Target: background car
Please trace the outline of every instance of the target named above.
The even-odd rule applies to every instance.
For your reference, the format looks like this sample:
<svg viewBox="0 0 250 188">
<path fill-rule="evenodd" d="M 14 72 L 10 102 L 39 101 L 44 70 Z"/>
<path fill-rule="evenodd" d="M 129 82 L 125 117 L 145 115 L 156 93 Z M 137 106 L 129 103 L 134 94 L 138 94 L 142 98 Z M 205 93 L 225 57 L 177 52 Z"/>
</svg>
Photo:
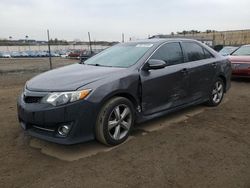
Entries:
<svg viewBox="0 0 250 188">
<path fill-rule="evenodd" d="M 0 52 L 0 58 L 11 58 L 11 57 L 10 53 L 4 52 Z"/>
<path fill-rule="evenodd" d="M 11 57 L 16 58 L 22 57 L 21 56 L 20 52 L 16 51 L 14 51 L 10 53 Z"/>
<path fill-rule="evenodd" d="M 54 51 L 51 51 L 51 56 L 54 57 L 60 57 L 60 54 Z"/>
<path fill-rule="evenodd" d="M 249 77 L 250 79 L 250 45 L 245 45 L 243 46 L 242 46 L 232 53 L 230 57 L 230 60 L 232 64 L 232 73 L 233 77 Z"/>
<path fill-rule="evenodd" d="M 234 52 L 238 47 L 232 46 L 226 46 L 222 48 L 219 52 L 221 55 L 226 56 L 227 56 Z"/>
<path fill-rule="evenodd" d="M 81 53 L 80 57 L 80 61 L 83 62 L 90 58 L 91 57 L 97 54 L 99 52 L 92 51 L 92 52 L 88 50 L 85 50 L 85 51 Z"/>
<path fill-rule="evenodd" d="M 26 51 L 26 52 L 28 55 L 28 57 L 33 58 L 39 57 L 38 56 L 38 55 L 37 51 Z"/>
<path fill-rule="evenodd" d="M 39 58 L 40 57 L 47 57 L 48 55 L 48 53 L 44 51 L 39 51 L 37 53 Z"/>
<path fill-rule="evenodd" d="M 79 59 L 81 55 L 81 54 L 85 52 L 85 50 L 75 50 L 71 51 L 68 55 L 69 58 L 74 58 Z"/>
</svg>

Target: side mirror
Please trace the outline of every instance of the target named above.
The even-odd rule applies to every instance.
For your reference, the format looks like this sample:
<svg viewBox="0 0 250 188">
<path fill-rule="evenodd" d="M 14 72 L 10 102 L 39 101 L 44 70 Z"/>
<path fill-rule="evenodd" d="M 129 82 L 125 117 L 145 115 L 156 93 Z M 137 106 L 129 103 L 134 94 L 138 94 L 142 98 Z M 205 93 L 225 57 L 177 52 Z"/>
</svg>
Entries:
<svg viewBox="0 0 250 188">
<path fill-rule="evenodd" d="M 147 63 L 146 62 L 143 68 L 145 70 L 151 70 L 151 69 L 153 70 L 165 68 L 167 65 L 167 63 L 165 61 L 161 60 L 154 59 L 150 59 Z"/>
</svg>

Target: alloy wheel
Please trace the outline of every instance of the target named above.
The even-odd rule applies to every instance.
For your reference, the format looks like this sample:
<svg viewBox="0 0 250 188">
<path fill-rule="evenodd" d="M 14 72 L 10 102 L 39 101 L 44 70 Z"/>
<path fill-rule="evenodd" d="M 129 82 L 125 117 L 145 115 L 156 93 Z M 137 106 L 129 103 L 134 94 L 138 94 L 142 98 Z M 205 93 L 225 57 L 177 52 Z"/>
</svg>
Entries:
<svg viewBox="0 0 250 188">
<path fill-rule="evenodd" d="M 124 138 L 128 133 L 130 129 L 132 122 L 132 116 L 130 108 L 126 105 L 125 104 L 121 104 L 121 105 L 116 106 L 111 113 L 108 120 L 108 131 L 110 136 L 115 140 L 120 140 Z"/>
<path fill-rule="evenodd" d="M 212 96 L 213 102 L 217 104 L 218 102 L 219 104 L 222 99 L 224 90 L 223 89 L 223 84 L 219 81 L 218 80 L 215 84 L 215 85 L 212 92 Z"/>
</svg>

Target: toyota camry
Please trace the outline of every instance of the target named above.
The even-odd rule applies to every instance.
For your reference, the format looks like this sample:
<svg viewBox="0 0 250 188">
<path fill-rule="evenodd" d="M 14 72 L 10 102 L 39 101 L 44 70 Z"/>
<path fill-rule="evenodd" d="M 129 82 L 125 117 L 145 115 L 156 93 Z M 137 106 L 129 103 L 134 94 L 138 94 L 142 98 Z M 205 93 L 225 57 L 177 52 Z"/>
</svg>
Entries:
<svg viewBox="0 0 250 188">
<path fill-rule="evenodd" d="M 230 61 L 207 46 L 195 40 L 183 39 L 152 39 L 118 44 L 105 50 L 84 62 L 70 65 L 43 73 L 33 78 L 27 82 L 18 100 L 18 117 L 21 127 L 31 135 L 35 137 L 62 144 L 73 144 L 96 139 L 104 144 L 112 146 L 120 144 L 127 139 L 133 126 L 138 123 L 193 105 L 204 103 L 210 106 L 216 106 L 220 104 L 226 91 L 230 88 L 231 66 Z"/>
</svg>

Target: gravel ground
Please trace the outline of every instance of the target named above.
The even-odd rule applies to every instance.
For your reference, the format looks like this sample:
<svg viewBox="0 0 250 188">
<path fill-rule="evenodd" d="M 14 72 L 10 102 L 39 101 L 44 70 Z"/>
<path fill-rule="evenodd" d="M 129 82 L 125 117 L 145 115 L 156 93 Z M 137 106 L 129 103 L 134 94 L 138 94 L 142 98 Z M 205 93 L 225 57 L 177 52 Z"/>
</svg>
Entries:
<svg viewBox="0 0 250 188">
<path fill-rule="evenodd" d="M 208 108 L 204 106 L 192 107 L 177 113 L 168 115 L 143 124 L 137 125 L 130 140 L 120 146 L 111 149 L 94 142 L 69 146 L 58 145 L 32 138 L 24 133 L 19 126 L 16 113 L 16 99 L 26 80 L 38 73 L 47 69 L 48 59 L 26 60 L 12 60 L 0 60 L 0 141 L 1 145 L 0 160 L 0 187 L 94 187 L 204 187 L 223 187 L 227 188 L 250 187 L 250 86 L 250 80 L 233 80 L 231 89 L 227 94 L 222 104 L 216 108 Z M 54 59 L 54 67 L 62 66 L 73 63 L 75 61 L 62 59 Z M 170 121 L 173 115 L 179 121 Z"/>
</svg>

